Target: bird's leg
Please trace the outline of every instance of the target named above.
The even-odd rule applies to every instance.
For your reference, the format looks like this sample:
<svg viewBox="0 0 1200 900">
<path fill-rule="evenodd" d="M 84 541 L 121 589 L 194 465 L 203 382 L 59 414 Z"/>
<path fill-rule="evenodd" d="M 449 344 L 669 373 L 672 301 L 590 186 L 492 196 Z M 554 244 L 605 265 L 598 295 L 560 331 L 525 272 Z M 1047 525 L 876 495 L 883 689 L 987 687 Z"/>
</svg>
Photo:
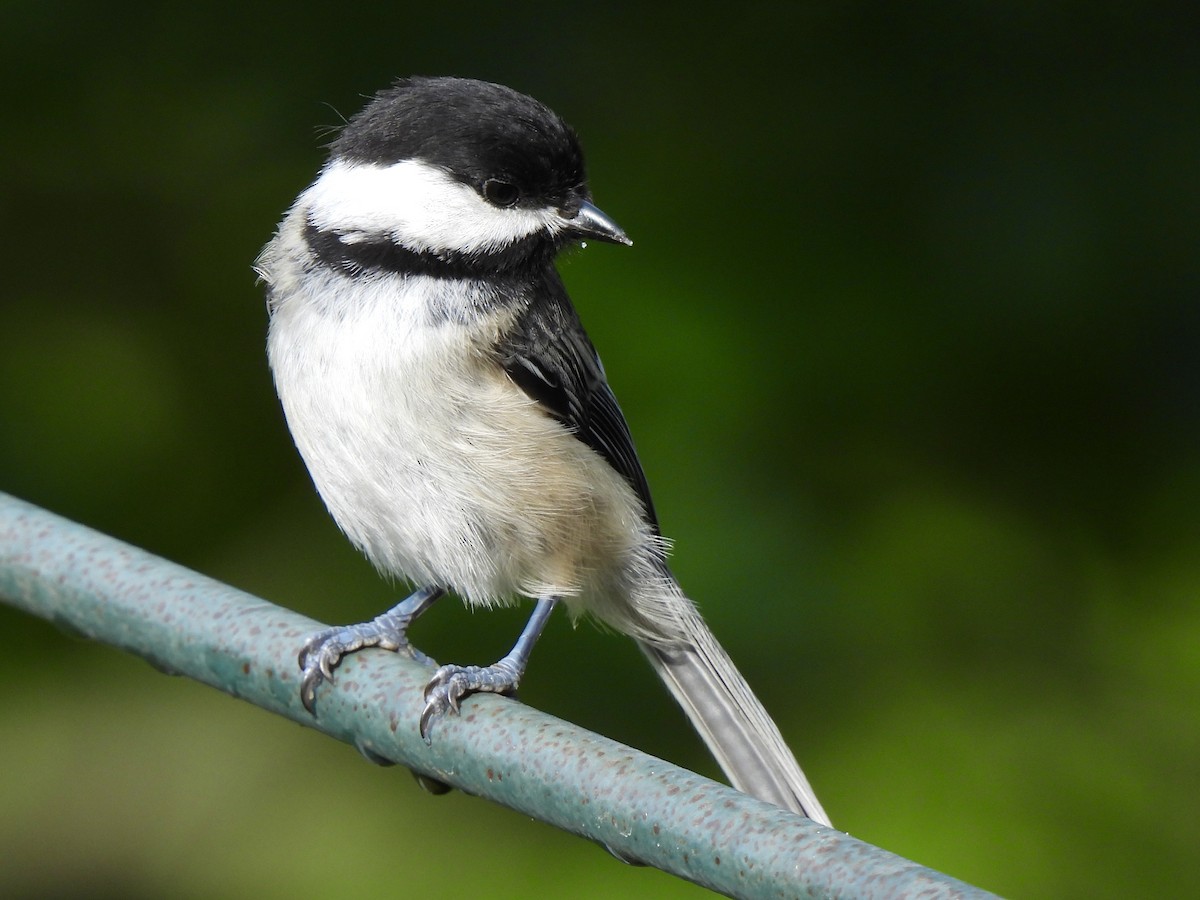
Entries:
<svg viewBox="0 0 1200 900">
<path fill-rule="evenodd" d="M 426 703 L 419 725 L 421 736 L 429 743 L 429 730 L 434 720 L 449 711 L 458 712 L 461 699 L 474 692 L 514 693 L 526 669 L 532 648 L 540 636 L 558 600 L 557 596 L 537 599 L 535 608 L 512 650 L 500 660 L 489 666 L 472 666 L 444 665 L 436 672 L 425 688 L 424 696 Z"/>
<path fill-rule="evenodd" d="M 366 623 L 331 628 L 314 634 L 308 638 L 299 654 L 299 665 L 302 670 L 301 697 L 304 707 L 315 716 L 315 692 L 323 681 L 333 681 L 333 671 L 345 655 L 367 647 L 374 647 L 404 653 L 419 662 L 433 664 L 433 660 L 409 644 L 406 635 L 408 626 L 446 592 L 441 588 L 428 586 L 420 589 L 385 613 Z"/>
</svg>

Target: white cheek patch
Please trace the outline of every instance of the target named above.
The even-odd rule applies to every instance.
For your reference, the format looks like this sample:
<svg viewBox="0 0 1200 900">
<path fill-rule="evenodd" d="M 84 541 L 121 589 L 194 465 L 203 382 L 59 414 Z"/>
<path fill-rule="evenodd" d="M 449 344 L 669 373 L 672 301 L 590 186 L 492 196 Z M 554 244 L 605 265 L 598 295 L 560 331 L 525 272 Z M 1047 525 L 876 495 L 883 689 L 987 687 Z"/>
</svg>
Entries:
<svg viewBox="0 0 1200 900">
<path fill-rule="evenodd" d="M 456 251 L 466 253 L 494 252 L 540 231 L 553 231 L 560 227 L 560 217 L 553 209 L 498 208 L 488 203 L 470 186 L 460 183 L 438 168 L 417 160 L 406 160 L 387 166 L 334 160 L 328 164 L 314 184 L 301 196 L 300 203 L 308 207 L 310 219 L 318 228 L 338 231 L 346 241 L 365 240 L 384 235 L 417 252 Z"/>
</svg>

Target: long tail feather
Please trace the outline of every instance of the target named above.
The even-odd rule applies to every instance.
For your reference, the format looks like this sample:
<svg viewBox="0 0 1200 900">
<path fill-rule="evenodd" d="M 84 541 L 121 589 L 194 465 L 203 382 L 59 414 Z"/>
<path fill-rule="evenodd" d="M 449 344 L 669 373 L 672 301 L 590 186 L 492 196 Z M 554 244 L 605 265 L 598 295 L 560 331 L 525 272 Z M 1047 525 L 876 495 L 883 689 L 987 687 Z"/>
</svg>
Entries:
<svg viewBox="0 0 1200 900">
<path fill-rule="evenodd" d="M 808 781 L 771 718 L 697 612 L 689 606 L 681 624 L 687 637 L 682 643 L 661 644 L 639 639 L 639 645 L 686 713 L 734 787 L 750 795 L 804 815 L 827 826 L 830 822 Z"/>
</svg>

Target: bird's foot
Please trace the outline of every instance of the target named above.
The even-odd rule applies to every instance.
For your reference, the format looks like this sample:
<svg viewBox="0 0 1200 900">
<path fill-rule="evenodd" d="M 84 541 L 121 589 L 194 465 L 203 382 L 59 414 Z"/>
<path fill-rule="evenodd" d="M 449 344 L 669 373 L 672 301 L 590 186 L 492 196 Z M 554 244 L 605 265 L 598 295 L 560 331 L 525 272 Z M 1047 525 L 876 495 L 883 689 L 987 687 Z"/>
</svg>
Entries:
<svg viewBox="0 0 1200 900">
<path fill-rule="evenodd" d="M 408 626 L 444 592 L 439 589 L 428 588 L 418 591 L 388 612 L 369 622 L 353 625 L 330 628 L 312 635 L 306 641 L 299 654 L 298 662 L 301 670 L 301 699 L 304 707 L 315 716 L 316 691 L 324 681 L 333 682 L 333 672 L 345 655 L 369 647 L 373 647 L 402 653 L 423 664 L 436 665 L 434 661 L 408 642 L 406 634 Z"/>
<path fill-rule="evenodd" d="M 516 666 L 509 656 L 490 666 L 470 666 L 446 665 L 439 668 L 427 685 L 424 692 L 425 706 L 419 722 L 420 734 L 427 744 L 431 742 L 430 730 L 434 722 L 448 712 L 459 713 L 461 699 L 473 693 L 486 692 L 510 695 L 515 693 L 524 667 Z"/>
<path fill-rule="evenodd" d="M 300 652 L 298 662 L 302 671 L 301 684 L 301 700 L 306 710 L 315 715 L 315 697 L 317 689 L 325 681 L 333 682 L 333 672 L 345 655 L 370 647 L 403 653 L 421 662 L 433 663 L 428 657 L 410 645 L 403 630 L 380 625 L 380 619 L 371 622 L 348 626 L 336 627 L 314 634 L 308 638 Z"/>
<path fill-rule="evenodd" d="M 424 690 L 425 707 L 419 721 L 419 731 L 426 744 L 430 743 L 430 729 L 434 721 L 449 711 L 458 712 L 461 700 L 470 693 L 485 692 L 513 695 L 528 664 L 530 652 L 542 632 L 549 617 L 558 602 L 556 597 L 538 598 L 535 608 L 515 645 L 507 655 L 489 667 L 446 665 L 437 670 Z"/>
</svg>

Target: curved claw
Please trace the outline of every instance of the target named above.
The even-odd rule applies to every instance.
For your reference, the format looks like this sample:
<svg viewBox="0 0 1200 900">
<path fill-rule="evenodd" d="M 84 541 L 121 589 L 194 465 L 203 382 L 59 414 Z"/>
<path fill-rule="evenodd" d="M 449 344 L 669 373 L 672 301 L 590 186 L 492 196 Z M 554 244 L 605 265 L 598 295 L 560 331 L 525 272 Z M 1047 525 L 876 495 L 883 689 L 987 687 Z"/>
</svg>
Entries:
<svg viewBox="0 0 1200 900">
<path fill-rule="evenodd" d="M 419 733 L 427 744 L 431 743 L 430 729 L 435 721 L 448 712 L 459 713 L 461 700 L 473 693 L 486 692 L 510 695 L 515 693 L 521 674 L 522 673 L 506 658 L 488 667 L 448 665 L 440 667 L 427 684 L 423 695 L 426 703 L 419 722 Z"/>
<path fill-rule="evenodd" d="M 302 671 L 301 686 L 301 700 L 305 708 L 315 716 L 315 694 L 322 681 L 333 681 L 333 671 L 345 655 L 366 647 L 374 647 L 397 652 L 403 652 L 422 664 L 433 664 L 432 659 L 409 645 L 406 635 L 408 626 L 446 592 L 442 587 L 426 586 L 418 590 L 386 613 L 369 622 L 351 626 L 330 628 L 310 636 L 299 652 L 298 663 Z"/>
<path fill-rule="evenodd" d="M 449 710 L 459 711 L 459 701 L 462 695 L 461 684 L 456 692 L 453 676 L 459 673 L 462 667 L 448 665 L 440 668 L 428 682 L 423 692 L 425 703 L 419 722 L 419 733 L 427 745 L 431 743 L 430 728 L 434 719 L 439 718 Z"/>
<path fill-rule="evenodd" d="M 298 655 L 298 664 L 301 670 L 320 679 L 332 680 L 333 676 L 332 670 L 337 666 L 344 654 L 356 648 L 348 648 L 345 644 L 334 640 L 342 629 L 335 628 L 310 636 Z M 316 670 L 310 673 L 310 669 Z"/>
<path fill-rule="evenodd" d="M 337 638 L 342 629 L 335 628 L 310 636 L 298 655 L 298 662 L 302 672 L 300 690 L 302 704 L 311 715 L 316 716 L 315 699 L 317 688 L 325 681 L 333 682 L 333 670 L 338 664 L 344 654 L 358 648 L 352 647 Z"/>
<path fill-rule="evenodd" d="M 472 693 L 483 692 L 514 694 L 527 665 L 530 651 L 540 635 L 550 615 L 558 602 L 557 597 L 545 597 L 538 600 L 534 611 L 512 650 L 504 658 L 487 667 L 447 665 L 437 670 L 426 686 L 424 693 L 426 704 L 419 721 L 419 733 L 427 744 L 431 743 L 430 729 L 434 720 L 449 711 L 458 712 L 461 699 Z"/>
</svg>

